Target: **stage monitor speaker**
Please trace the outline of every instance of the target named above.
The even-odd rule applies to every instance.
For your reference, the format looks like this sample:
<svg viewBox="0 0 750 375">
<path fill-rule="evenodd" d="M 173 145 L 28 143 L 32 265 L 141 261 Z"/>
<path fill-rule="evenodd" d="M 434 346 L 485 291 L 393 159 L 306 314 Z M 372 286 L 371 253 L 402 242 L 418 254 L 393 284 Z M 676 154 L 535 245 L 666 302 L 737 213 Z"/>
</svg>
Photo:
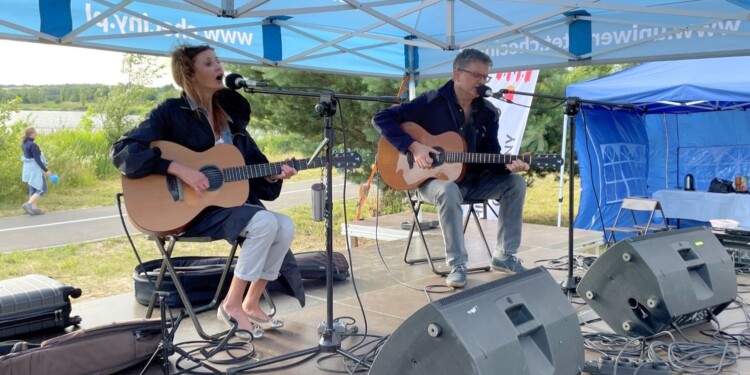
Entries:
<svg viewBox="0 0 750 375">
<path fill-rule="evenodd" d="M 369 374 L 431 374 L 496 374 L 533 375 L 550 374 L 567 375 L 580 373 L 585 361 L 582 336 L 575 311 L 549 273 L 544 268 L 537 268 L 517 274 L 466 290 L 433 302 L 421 308 L 403 322 L 389 338 L 375 358 Z"/>
<path fill-rule="evenodd" d="M 685 327 L 705 322 L 722 311 L 737 296 L 737 285 L 733 261 L 723 246 L 708 228 L 689 228 L 633 237 L 620 241 L 610 248 L 593 263 L 578 285 L 577 292 L 602 319 L 617 333 L 634 337 L 649 336 L 668 329 Z"/>
</svg>

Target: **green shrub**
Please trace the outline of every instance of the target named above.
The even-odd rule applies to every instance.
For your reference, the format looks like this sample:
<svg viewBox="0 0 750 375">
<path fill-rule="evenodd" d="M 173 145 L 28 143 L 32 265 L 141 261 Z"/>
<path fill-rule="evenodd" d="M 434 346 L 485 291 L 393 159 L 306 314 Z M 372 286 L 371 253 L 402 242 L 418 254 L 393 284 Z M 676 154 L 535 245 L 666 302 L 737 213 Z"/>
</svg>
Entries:
<svg viewBox="0 0 750 375">
<path fill-rule="evenodd" d="M 116 178 L 119 173 L 109 160 L 108 153 L 110 144 L 105 133 L 101 131 L 93 131 L 85 127 L 77 129 L 65 129 L 55 132 L 40 134 L 36 141 L 43 152 L 52 171 L 60 176 L 60 184 L 49 189 L 62 189 L 75 188 L 95 185 L 98 181 Z M 3 124 L 3 109 L 7 113 L 8 103 L 3 107 L 0 103 L 0 183 L 3 187 L 0 191 L 0 204 L 11 204 L 25 199 L 27 192 L 27 186 L 21 180 L 22 165 L 20 148 L 24 129 L 30 125 L 23 120 L 12 124 Z"/>
<path fill-rule="evenodd" d="M 20 101 L 16 99 L 5 102 L 0 102 L 0 185 L 3 187 L 0 190 L 0 200 L 4 201 L 19 200 L 26 195 L 27 187 L 21 181 L 22 164 L 20 160 L 21 156 L 21 151 L 20 147 L 23 136 L 23 129 L 29 125 L 23 121 L 18 121 L 14 123 L 9 123 L 11 112 L 17 112 L 17 105 Z"/>
<path fill-rule="evenodd" d="M 303 135 L 290 133 L 285 134 L 281 134 L 273 132 L 264 132 L 254 129 L 249 129 L 253 138 L 258 144 L 260 148 L 265 154 L 276 155 L 280 155 L 286 157 L 293 155 L 300 155 L 306 157 L 311 156 L 320 140 L 318 139 L 314 140 L 306 139 Z"/>
<path fill-rule="evenodd" d="M 108 153 L 110 144 L 106 134 L 102 131 L 89 131 L 81 129 L 68 129 L 46 135 L 39 142 L 47 157 L 50 167 L 63 178 L 68 186 L 89 186 L 95 183 L 99 179 L 111 178 L 117 176 L 117 171 L 109 160 Z"/>
</svg>

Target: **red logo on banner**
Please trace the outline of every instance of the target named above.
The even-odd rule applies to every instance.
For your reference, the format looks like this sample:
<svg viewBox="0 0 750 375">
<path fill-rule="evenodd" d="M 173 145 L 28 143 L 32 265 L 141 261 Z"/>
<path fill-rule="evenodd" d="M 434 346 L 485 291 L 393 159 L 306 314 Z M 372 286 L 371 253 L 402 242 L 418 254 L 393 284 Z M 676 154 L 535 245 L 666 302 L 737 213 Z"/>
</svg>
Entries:
<svg viewBox="0 0 750 375">
<path fill-rule="evenodd" d="M 512 102 L 514 98 L 515 94 L 511 92 L 503 94 L 503 97 Z M 510 91 L 515 91 L 516 89 L 514 85 L 511 84 L 506 86 L 506 89 Z"/>
<path fill-rule="evenodd" d="M 524 71 L 506 72 L 500 72 L 495 74 L 495 80 L 499 81 L 500 85 L 507 82 L 504 88 L 511 91 L 515 91 L 516 89 L 515 83 L 527 83 L 531 80 L 532 76 L 532 70 L 525 70 Z M 512 93 L 507 93 L 503 95 L 507 100 L 513 101 L 515 95 Z"/>
</svg>

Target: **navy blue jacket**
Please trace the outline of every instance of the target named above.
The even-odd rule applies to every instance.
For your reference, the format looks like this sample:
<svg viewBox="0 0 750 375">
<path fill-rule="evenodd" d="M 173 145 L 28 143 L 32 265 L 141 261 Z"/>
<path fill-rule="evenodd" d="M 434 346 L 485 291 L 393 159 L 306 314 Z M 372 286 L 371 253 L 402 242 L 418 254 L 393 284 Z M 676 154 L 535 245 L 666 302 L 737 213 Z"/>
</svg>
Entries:
<svg viewBox="0 0 750 375">
<path fill-rule="evenodd" d="M 112 146 L 110 156 L 116 167 L 127 177 L 136 178 L 156 173 L 165 175 L 171 161 L 162 159 L 160 149 L 148 147 L 152 141 L 161 140 L 173 142 L 197 152 L 206 151 L 215 145 L 214 133 L 206 117 L 198 110 L 193 110 L 184 94 L 179 98 L 166 100 L 156 108 L 135 128 L 125 134 Z M 236 241 L 239 234 L 255 212 L 260 209 L 256 207 L 243 206 L 232 208 L 207 208 L 188 227 L 184 235 L 196 235 L 223 238 L 232 243 Z M 238 93 L 230 90 L 222 90 L 216 95 L 220 95 L 220 103 L 231 119 L 229 124 L 234 145 L 242 152 L 246 164 L 268 163 L 268 160 L 246 130 L 250 117 L 251 110 L 248 101 Z M 282 182 L 270 183 L 264 178 L 256 178 L 249 181 L 251 187 L 247 203 L 263 207 L 261 200 L 275 200 L 280 194 Z"/>
<path fill-rule="evenodd" d="M 460 112 L 454 88 L 454 84 L 451 80 L 437 90 L 433 90 L 422 94 L 410 102 L 384 109 L 374 116 L 372 123 L 384 138 L 403 154 L 415 140 L 401 129 L 400 124 L 406 122 L 414 122 L 420 125 L 430 134 L 437 135 L 447 132 L 456 132 L 461 134 L 460 128 L 464 121 L 464 115 Z M 467 152 L 489 153 L 498 154 L 502 151 L 497 138 L 499 113 L 498 109 L 487 100 L 479 96 L 471 103 L 474 110 L 473 119 L 476 132 L 476 138 L 474 142 L 467 142 L 470 148 Z M 503 174 L 510 173 L 504 165 L 478 164 L 469 164 L 462 183 L 475 187 L 481 173 L 486 171 Z"/>
<path fill-rule="evenodd" d="M 25 158 L 34 159 L 37 164 L 44 172 L 48 171 L 46 164 L 42 161 L 41 156 L 41 151 L 38 145 L 34 143 L 34 139 L 30 138 L 24 138 L 21 148 Z"/>
</svg>

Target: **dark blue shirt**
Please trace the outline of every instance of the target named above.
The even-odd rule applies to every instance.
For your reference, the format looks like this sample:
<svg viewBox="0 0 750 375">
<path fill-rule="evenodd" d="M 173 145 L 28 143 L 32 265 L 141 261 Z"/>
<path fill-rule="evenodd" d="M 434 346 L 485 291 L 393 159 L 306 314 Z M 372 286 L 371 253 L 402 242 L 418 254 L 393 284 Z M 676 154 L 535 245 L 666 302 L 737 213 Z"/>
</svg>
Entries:
<svg viewBox="0 0 750 375">
<path fill-rule="evenodd" d="M 25 138 L 21 146 L 24 156 L 29 159 L 33 159 L 45 173 L 49 170 L 41 158 L 41 151 L 38 145 L 34 143 L 34 139 L 30 138 Z"/>
</svg>

